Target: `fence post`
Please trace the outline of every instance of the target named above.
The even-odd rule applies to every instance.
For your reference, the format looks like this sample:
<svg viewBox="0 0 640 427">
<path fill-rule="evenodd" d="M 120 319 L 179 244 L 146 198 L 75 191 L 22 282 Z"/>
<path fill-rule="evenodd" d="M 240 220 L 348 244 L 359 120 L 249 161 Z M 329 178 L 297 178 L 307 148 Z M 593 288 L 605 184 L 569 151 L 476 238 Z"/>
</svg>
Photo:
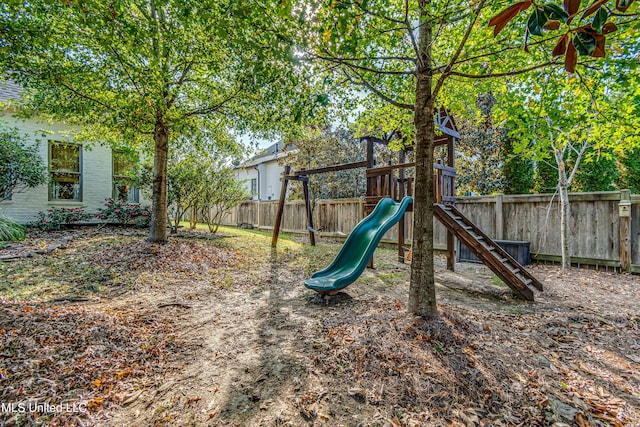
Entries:
<svg viewBox="0 0 640 427">
<path fill-rule="evenodd" d="M 620 194 L 619 211 L 620 235 L 620 262 L 621 270 L 624 271 L 630 272 L 631 266 L 631 191 L 627 189 L 628 190 L 621 190 Z"/>
<path fill-rule="evenodd" d="M 504 240 L 504 227 L 503 194 L 495 194 L 495 228 L 496 226 L 495 239 L 498 240 Z"/>
</svg>

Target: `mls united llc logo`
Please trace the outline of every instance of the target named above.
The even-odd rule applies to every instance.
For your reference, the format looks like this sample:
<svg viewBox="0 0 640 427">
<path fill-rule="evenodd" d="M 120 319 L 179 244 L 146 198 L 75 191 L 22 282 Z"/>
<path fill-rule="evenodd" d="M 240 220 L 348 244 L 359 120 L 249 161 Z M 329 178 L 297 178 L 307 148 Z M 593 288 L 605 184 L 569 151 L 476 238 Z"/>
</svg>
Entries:
<svg viewBox="0 0 640 427">
<path fill-rule="evenodd" d="M 22 414 L 31 413 L 40 413 L 44 414 L 59 413 L 83 413 L 87 412 L 86 403 L 63 403 L 57 404 L 41 403 L 30 401 L 24 402 L 8 403 L 0 402 L 0 411 L 3 413 L 18 413 Z"/>
</svg>

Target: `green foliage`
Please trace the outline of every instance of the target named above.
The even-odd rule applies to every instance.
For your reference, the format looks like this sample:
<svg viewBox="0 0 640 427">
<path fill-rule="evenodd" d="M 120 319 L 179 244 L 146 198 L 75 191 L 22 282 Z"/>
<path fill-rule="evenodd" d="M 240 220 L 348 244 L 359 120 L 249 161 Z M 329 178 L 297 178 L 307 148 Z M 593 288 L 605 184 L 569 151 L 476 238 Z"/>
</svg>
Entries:
<svg viewBox="0 0 640 427">
<path fill-rule="evenodd" d="M 551 163 L 552 159 L 536 162 L 535 169 L 534 185 L 533 189 L 535 193 L 554 193 L 556 189 L 558 181 L 558 169 Z"/>
<path fill-rule="evenodd" d="M 21 225 L 14 221 L 10 218 L 0 213 L 0 242 L 13 241 L 17 241 L 25 239 L 26 235 L 24 229 Z"/>
<path fill-rule="evenodd" d="M 504 143 L 507 136 L 507 130 L 494 125 L 492 111 L 497 98 L 491 93 L 478 95 L 476 102 L 476 109 L 468 112 L 474 119 L 458 119 L 457 123 L 462 137 L 456 146 L 456 162 L 457 174 L 456 179 L 459 193 L 468 192 L 483 194 L 490 194 L 503 192 L 507 183 L 503 168 L 504 160 Z"/>
<path fill-rule="evenodd" d="M 576 173 L 575 179 L 571 187 L 573 191 L 587 192 L 606 191 L 611 191 L 616 190 L 616 184 L 619 179 L 619 172 L 617 163 L 612 150 L 596 152 L 593 149 L 586 152 L 584 161 L 581 167 Z"/>
<path fill-rule="evenodd" d="M 517 154 L 513 152 L 513 144 L 510 138 L 506 138 L 504 142 L 504 162 L 503 171 L 506 181 L 504 189 L 504 194 L 530 194 L 534 186 L 534 177 L 535 173 L 534 166 L 534 162 L 529 158 L 521 154 Z"/>
<path fill-rule="evenodd" d="M 249 197 L 244 188 L 243 184 L 236 179 L 233 169 L 229 166 L 231 158 L 237 154 L 234 147 L 207 152 L 198 149 L 196 142 L 190 147 L 185 146 L 182 153 L 174 153 L 169 162 L 167 175 L 169 180 L 168 199 L 168 220 L 172 233 L 176 233 L 187 212 L 192 212 L 192 219 L 200 218 L 208 224 L 210 232 L 215 233 L 224 216 L 229 210 Z M 136 179 L 136 185 L 145 193 L 150 193 L 151 170 L 148 165 L 140 170 L 139 175 Z"/>
<path fill-rule="evenodd" d="M 521 13 L 526 11 L 529 15 L 524 32 L 525 38 L 524 49 L 528 49 L 527 42 L 530 35 L 537 36 L 545 36 L 549 40 L 553 40 L 553 35 L 549 36 L 548 32 L 561 31 L 555 34 L 558 38 L 552 51 L 553 57 L 564 56 L 565 69 L 571 73 L 575 72 L 578 61 L 578 56 L 590 56 L 596 58 L 603 58 L 606 54 L 605 46 L 608 35 L 622 29 L 631 32 L 638 31 L 638 7 L 627 11 L 635 0 L 600 0 L 592 2 L 589 6 L 582 9 L 580 0 L 564 0 L 564 9 L 559 5 L 552 3 L 542 5 L 535 3 L 531 0 L 525 0 L 510 6 L 492 18 L 489 22 L 489 26 L 494 26 L 495 37 L 505 28 L 507 24 Z M 637 50 L 633 47 L 627 47 L 623 53 L 628 55 Z M 617 55 L 622 52 L 612 49 Z"/>
<path fill-rule="evenodd" d="M 48 178 L 46 167 L 43 162 L 39 154 L 37 144 L 30 144 L 26 136 L 20 133 L 17 128 L 9 128 L 0 122 L 0 201 L 11 198 L 12 194 L 22 192 L 47 182 Z"/>
<path fill-rule="evenodd" d="M 198 200 L 201 196 L 209 164 L 208 164 L 206 156 L 192 152 L 185 155 L 175 156 L 170 160 L 168 168 L 168 180 L 169 184 L 168 197 L 169 215 L 172 233 L 177 233 L 179 225 L 187 211 L 196 207 Z"/>
<path fill-rule="evenodd" d="M 353 133 L 345 129 L 340 129 L 333 130 L 326 128 L 323 130 L 309 129 L 304 137 L 293 140 L 288 143 L 291 152 L 283 161 L 295 171 L 355 162 L 365 160 L 366 154 L 365 143 L 354 137 Z M 366 186 L 364 168 L 323 173 L 311 176 L 308 186 L 311 200 L 357 197 L 363 196 L 366 191 Z M 291 198 L 302 198 L 302 185 L 296 182 L 292 182 L 292 193 Z"/>
<path fill-rule="evenodd" d="M 65 208 L 61 207 L 48 209 L 46 212 L 42 211 L 38 212 L 36 220 L 30 225 L 39 229 L 48 231 L 53 230 L 58 230 L 91 218 L 94 216 L 85 212 L 84 213 L 84 208 Z"/>
<path fill-rule="evenodd" d="M 295 59 L 290 32 L 290 15 L 281 13 L 288 7 L 279 0 L 246 3 L 233 0 L 190 2 L 179 0 L 154 1 L 102 0 L 87 2 L 55 2 L 36 0 L 28 2 L 11 2 L 4 4 L 0 16 L 0 76 L 5 74 L 28 89 L 23 112 L 63 119 L 82 126 L 75 139 L 106 141 L 119 148 L 123 145 L 146 150 L 149 158 L 155 156 L 153 219 L 149 241 L 166 241 L 165 172 L 169 153 L 178 147 L 184 136 L 216 144 L 228 141 L 210 134 L 251 131 L 264 135 L 294 134 L 297 124 L 306 120 L 322 120 L 326 99 L 318 93 L 309 77 L 313 71 L 310 67 L 301 67 Z"/>
<path fill-rule="evenodd" d="M 618 188 L 621 189 L 630 189 L 635 194 L 640 194 L 640 149 L 636 148 L 627 151 L 622 154 L 619 159 L 620 175 L 619 173 Z"/>
<path fill-rule="evenodd" d="M 137 203 L 133 203 L 122 200 L 114 200 L 112 197 L 105 200 L 104 206 L 106 207 L 100 209 L 96 217 L 102 221 L 109 223 L 116 223 L 122 226 L 133 224 L 139 227 L 148 227 L 151 216 L 151 207 L 149 206 L 144 207 Z"/>
<path fill-rule="evenodd" d="M 234 172 L 231 168 L 227 167 L 210 168 L 204 179 L 204 183 L 197 204 L 202 219 L 207 225 L 210 232 L 215 234 L 222 223 L 225 215 L 234 207 L 249 198 L 244 186 L 241 182 L 236 179 Z"/>
</svg>

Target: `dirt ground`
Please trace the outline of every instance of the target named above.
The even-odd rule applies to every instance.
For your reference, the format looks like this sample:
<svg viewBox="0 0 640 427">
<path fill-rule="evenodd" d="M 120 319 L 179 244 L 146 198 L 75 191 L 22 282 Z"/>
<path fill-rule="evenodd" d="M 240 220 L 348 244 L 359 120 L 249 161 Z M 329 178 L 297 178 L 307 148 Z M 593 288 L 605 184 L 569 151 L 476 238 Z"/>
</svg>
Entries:
<svg viewBox="0 0 640 427">
<path fill-rule="evenodd" d="M 324 239 L 314 248 L 300 238 L 282 239 L 277 250 L 271 250 L 269 235 L 246 230 L 223 229 L 220 236 L 185 229 L 164 246 L 145 243 L 143 233 L 134 229 L 88 229 L 32 234 L 26 242 L 0 247 L 0 328 L 0 422 L 4 425 L 183 426 L 375 426 L 640 426 L 640 276 L 574 269 L 562 275 L 557 266 L 533 266 L 531 271 L 546 287 L 533 304 L 518 300 L 484 265 L 456 264 L 457 272 L 446 271 L 442 258 L 436 258 L 439 319 L 425 320 L 406 312 L 409 266 L 397 263 L 395 251 L 378 249 L 374 268 L 328 303 L 303 286 L 301 281 L 330 261 L 341 245 Z"/>
</svg>

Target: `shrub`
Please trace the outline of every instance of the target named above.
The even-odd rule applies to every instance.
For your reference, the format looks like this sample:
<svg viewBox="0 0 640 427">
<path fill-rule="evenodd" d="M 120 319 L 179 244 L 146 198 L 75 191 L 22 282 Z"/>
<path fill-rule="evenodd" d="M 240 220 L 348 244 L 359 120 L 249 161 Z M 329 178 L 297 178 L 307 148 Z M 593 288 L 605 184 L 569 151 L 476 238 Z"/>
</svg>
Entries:
<svg viewBox="0 0 640 427">
<path fill-rule="evenodd" d="M 23 240 L 26 236 L 24 229 L 22 226 L 4 215 L 0 214 L 0 241 L 14 241 Z"/>
<path fill-rule="evenodd" d="M 105 208 L 99 210 L 99 212 L 96 217 L 105 222 L 117 223 L 124 226 L 125 225 L 134 224 L 139 227 L 145 227 L 149 226 L 151 215 L 151 206 L 142 207 L 139 203 L 132 203 L 121 200 L 115 200 L 111 198 L 106 199 L 104 204 Z"/>
<path fill-rule="evenodd" d="M 21 134 L 17 128 L 8 128 L 4 122 L 0 121 L 0 201 L 11 198 L 13 194 L 23 192 L 30 188 L 46 183 L 48 179 L 47 168 L 38 152 L 38 143 L 30 144 L 29 139 L 25 134 Z"/>
<path fill-rule="evenodd" d="M 67 226 L 75 224 L 92 217 L 92 215 L 84 212 L 84 208 L 52 208 L 45 211 L 38 212 L 36 221 L 34 221 L 31 225 L 42 230 L 59 230 Z"/>
</svg>

